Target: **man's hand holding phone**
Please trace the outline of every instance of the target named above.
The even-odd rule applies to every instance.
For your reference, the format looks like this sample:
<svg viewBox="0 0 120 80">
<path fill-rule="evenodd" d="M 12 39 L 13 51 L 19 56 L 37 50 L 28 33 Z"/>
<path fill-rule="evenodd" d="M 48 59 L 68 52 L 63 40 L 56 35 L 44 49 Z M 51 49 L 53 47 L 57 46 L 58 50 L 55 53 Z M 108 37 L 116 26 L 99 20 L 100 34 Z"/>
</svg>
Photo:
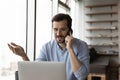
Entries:
<svg viewBox="0 0 120 80">
<path fill-rule="evenodd" d="M 69 35 L 66 36 L 65 41 L 67 50 L 73 49 L 72 48 L 72 46 L 74 42 L 74 38 L 71 33 L 70 31 Z"/>
</svg>

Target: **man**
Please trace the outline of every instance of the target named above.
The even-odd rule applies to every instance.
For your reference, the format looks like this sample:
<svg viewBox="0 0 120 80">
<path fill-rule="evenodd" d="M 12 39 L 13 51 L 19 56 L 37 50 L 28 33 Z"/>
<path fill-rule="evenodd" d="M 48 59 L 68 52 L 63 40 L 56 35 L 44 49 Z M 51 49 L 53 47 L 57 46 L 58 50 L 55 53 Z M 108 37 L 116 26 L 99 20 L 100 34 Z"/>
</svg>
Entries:
<svg viewBox="0 0 120 80">
<path fill-rule="evenodd" d="M 55 40 L 52 40 L 47 43 L 41 48 L 40 53 L 37 59 L 35 60 L 38 61 L 64 61 L 66 64 L 66 70 L 67 80 L 85 80 L 85 79 L 87 76 L 89 72 L 89 59 L 88 48 L 87 44 L 83 41 L 73 37 L 72 35 L 72 31 L 73 32 L 71 27 L 72 25 L 72 21 L 71 17 L 67 14 L 60 13 L 56 15 L 52 18 L 52 26 L 54 34 Z M 15 44 L 15 43 L 12 43 L 8 44 L 9 48 L 17 55 L 21 56 L 23 59 L 24 60 L 28 61 L 29 59 L 26 55 L 23 48 L 20 46 Z"/>
</svg>

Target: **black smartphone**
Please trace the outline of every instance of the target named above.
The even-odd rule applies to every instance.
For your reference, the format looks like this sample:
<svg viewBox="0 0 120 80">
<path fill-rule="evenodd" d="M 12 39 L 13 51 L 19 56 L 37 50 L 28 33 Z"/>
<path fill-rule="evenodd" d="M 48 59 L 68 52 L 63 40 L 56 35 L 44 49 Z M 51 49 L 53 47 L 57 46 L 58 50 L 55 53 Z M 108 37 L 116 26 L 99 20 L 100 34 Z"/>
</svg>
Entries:
<svg viewBox="0 0 120 80">
<path fill-rule="evenodd" d="M 67 35 L 70 35 L 70 31 L 68 31 Z"/>
<path fill-rule="evenodd" d="M 68 34 L 70 37 L 71 33 L 72 35 L 71 30 L 69 30 Z"/>
</svg>

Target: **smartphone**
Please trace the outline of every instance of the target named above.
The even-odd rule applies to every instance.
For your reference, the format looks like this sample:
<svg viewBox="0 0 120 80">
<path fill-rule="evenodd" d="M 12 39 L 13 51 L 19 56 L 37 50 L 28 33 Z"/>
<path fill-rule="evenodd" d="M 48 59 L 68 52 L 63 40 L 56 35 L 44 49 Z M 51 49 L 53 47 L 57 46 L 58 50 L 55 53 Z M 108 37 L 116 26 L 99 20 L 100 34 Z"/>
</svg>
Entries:
<svg viewBox="0 0 120 80">
<path fill-rule="evenodd" d="M 71 29 L 70 31 L 69 29 L 68 35 L 70 36 L 72 33 Z"/>
</svg>

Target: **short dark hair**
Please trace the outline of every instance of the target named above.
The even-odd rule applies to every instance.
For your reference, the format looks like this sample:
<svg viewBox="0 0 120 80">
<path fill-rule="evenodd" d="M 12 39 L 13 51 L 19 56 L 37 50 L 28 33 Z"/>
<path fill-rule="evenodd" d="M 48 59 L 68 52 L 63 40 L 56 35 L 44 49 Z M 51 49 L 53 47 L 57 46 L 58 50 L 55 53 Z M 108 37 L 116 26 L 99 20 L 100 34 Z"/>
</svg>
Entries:
<svg viewBox="0 0 120 80">
<path fill-rule="evenodd" d="M 67 22 L 67 26 L 71 32 L 72 34 L 73 32 L 73 31 L 71 27 L 72 25 L 72 18 L 67 14 L 61 13 L 56 14 L 55 17 L 54 15 L 52 19 L 52 23 L 55 21 L 59 21 L 66 20 Z"/>
</svg>

